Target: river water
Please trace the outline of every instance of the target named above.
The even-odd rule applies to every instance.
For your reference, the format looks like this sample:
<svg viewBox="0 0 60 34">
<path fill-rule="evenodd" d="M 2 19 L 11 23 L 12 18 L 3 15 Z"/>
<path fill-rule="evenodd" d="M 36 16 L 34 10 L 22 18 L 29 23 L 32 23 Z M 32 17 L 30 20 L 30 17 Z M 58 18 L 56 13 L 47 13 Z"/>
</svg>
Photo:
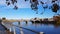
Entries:
<svg viewBox="0 0 60 34">
<path fill-rule="evenodd" d="M 55 25 L 51 24 L 46 24 L 34 23 L 30 22 L 26 23 L 24 22 L 22 22 L 20 23 L 21 27 L 22 27 L 33 30 L 37 32 L 44 32 L 46 34 L 60 34 L 60 26 Z M 30 31 L 31 30 L 22 29 L 22 32 L 25 34 L 37 34 L 37 33 Z M 20 34 L 21 32 L 20 33 L 20 28 L 19 27 L 15 27 L 16 29 L 16 34 Z M 12 24 L 17 25 L 18 25 L 18 22 L 15 22 Z"/>
</svg>

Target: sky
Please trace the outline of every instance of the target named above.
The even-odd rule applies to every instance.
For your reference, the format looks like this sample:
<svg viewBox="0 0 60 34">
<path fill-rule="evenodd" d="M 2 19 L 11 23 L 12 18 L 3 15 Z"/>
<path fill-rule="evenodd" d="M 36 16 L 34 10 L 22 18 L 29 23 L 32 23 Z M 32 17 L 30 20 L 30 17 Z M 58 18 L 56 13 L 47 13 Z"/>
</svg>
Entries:
<svg viewBox="0 0 60 34">
<path fill-rule="evenodd" d="M 27 18 L 28 19 L 37 17 L 40 18 L 52 18 L 53 17 L 55 13 L 54 14 L 51 10 L 47 9 L 46 8 L 45 12 L 41 5 L 38 6 L 39 9 L 38 10 L 39 13 L 37 14 L 36 15 L 36 11 L 35 11 L 30 8 L 30 4 L 29 1 L 25 2 L 24 0 L 19 0 L 21 1 L 18 0 L 17 6 L 20 7 L 16 10 L 13 9 L 13 5 L 9 6 L 8 7 L 5 3 L 5 0 L 1 1 L 3 0 L 0 0 L 0 18 L 5 17 L 8 19 L 26 19 Z M 41 15 L 40 13 L 42 12 L 44 11 L 44 14 Z"/>
</svg>

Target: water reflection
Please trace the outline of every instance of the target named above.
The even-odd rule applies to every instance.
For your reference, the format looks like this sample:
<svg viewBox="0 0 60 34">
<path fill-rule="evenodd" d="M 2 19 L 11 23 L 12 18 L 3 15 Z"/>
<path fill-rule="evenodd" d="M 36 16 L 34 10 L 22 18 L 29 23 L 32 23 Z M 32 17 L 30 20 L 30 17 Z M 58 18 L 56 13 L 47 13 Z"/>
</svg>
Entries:
<svg viewBox="0 0 60 34">
<path fill-rule="evenodd" d="M 45 32 L 45 34 L 60 34 L 60 26 L 59 25 L 49 24 L 45 24 L 37 23 L 27 22 L 29 23 L 24 22 L 20 22 L 20 25 L 25 28 L 33 30 L 39 32 Z M 31 34 L 37 34 L 33 32 L 28 30 L 22 29 L 24 33 L 24 34 L 28 34 L 26 33 Z M 14 22 L 14 25 L 18 25 L 18 22 Z M 18 27 L 16 28 L 18 29 Z M 20 30 L 16 30 L 18 31 Z M 18 34 L 19 34 L 19 33 L 18 32 Z"/>
</svg>

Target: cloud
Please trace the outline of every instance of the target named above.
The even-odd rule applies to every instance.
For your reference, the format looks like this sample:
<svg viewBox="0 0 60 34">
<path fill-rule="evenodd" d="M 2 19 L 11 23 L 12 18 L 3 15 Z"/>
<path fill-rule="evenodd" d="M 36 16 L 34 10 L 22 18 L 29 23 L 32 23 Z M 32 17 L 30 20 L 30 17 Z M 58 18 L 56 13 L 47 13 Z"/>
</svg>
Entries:
<svg viewBox="0 0 60 34">
<path fill-rule="evenodd" d="M 17 4 L 19 8 L 30 8 L 30 2 L 29 1 L 25 2 L 24 0 L 19 0 L 21 1 L 18 0 L 18 3 Z"/>
<path fill-rule="evenodd" d="M 5 3 L 6 5 L 5 0 L 0 0 L 0 5 L 5 5 Z"/>
<path fill-rule="evenodd" d="M 18 0 L 18 3 L 16 5 L 20 8 L 30 8 L 30 4 L 29 1 L 25 2 L 24 0 Z M 12 8 L 14 6 L 12 5 L 8 6 L 6 5 L 6 1 L 4 0 L 0 0 L 0 7 L 3 6 L 7 6 L 4 8 Z"/>
</svg>

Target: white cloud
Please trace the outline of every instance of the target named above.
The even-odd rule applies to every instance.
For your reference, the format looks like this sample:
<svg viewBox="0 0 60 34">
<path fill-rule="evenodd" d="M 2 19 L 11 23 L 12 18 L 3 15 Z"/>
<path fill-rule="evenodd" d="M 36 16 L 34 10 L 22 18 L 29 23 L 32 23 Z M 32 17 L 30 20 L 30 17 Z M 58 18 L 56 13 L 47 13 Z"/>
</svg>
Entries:
<svg viewBox="0 0 60 34">
<path fill-rule="evenodd" d="M 30 8 L 30 2 L 29 1 L 25 2 L 24 0 L 19 0 L 21 1 L 18 0 L 18 3 L 17 4 L 19 8 Z"/>
<path fill-rule="evenodd" d="M 18 0 L 17 6 L 20 8 L 30 8 L 30 4 L 29 1 L 25 2 L 24 0 Z M 2 6 L 6 6 L 5 8 L 7 8 L 7 7 L 12 8 L 14 6 L 10 5 L 12 6 L 8 6 L 6 5 L 6 1 L 4 0 L 0 0 L 0 8 Z"/>
<path fill-rule="evenodd" d="M 0 0 L 0 5 L 5 5 L 5 3 L 6 5 L 5 0 Z"/>
</svg>

